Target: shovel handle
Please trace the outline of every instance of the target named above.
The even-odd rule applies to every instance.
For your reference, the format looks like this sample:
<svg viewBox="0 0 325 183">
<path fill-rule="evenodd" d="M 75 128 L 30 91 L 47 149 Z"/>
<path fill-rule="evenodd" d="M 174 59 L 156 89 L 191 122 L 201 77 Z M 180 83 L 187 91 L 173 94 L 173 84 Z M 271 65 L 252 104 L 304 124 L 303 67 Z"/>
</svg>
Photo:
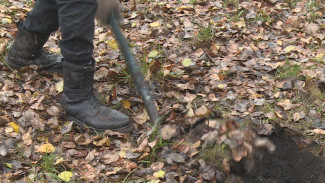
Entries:
<svg viewBox="0 0 325 183">
<path fill-rule="evenodd" d="M 135 85 L 144 102 L 145 106 L 151 122 L 153 123 L 155 127 L 158 125 L 159 121 L 159 115 L 152 96 L 150 92 L 149 87 L 142 74 L 141 71 L 140 65 L 136 60 L 134 56 L 131 51 L 127 41 L 121 31 L 118 23 L 113 13 L 111 13 L 109 21 L 112 31 L 114 34 L 119 44 L 119 46 L 125 58 L 126 63 L 129 71 L 135 83 Z"/>
</svg>

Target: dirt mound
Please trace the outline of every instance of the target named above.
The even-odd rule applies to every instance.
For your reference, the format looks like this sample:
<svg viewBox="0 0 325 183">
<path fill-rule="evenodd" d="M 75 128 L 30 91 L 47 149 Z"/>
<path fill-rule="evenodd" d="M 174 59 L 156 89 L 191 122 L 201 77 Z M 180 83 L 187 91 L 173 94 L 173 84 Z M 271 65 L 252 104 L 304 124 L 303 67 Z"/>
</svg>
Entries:
<svg viewBox="0 0 325 183">
<path fill-rule="evenodd" d="M 276 151 L 272 155 L 268 155 L 264 157 L 258 162 L 256 163 L 257 167 L 254 173 L 248 176 L 243 174 L 244 182 L 256 183 L 254 182 L 273 183 L 275 182 L 280 183 L 304 183 L 308 182 L 317 183 L 321 183 L 325 182 L 325 162 L 324 158 L 313 155 L 312 150 L 314 148 L 313 145 L 306 145 L 301 142 L 298 137 L 289 133 L 282 129 L 278 134 L 273 134 L 270 138 L 276 146 Z"/>
</svg>

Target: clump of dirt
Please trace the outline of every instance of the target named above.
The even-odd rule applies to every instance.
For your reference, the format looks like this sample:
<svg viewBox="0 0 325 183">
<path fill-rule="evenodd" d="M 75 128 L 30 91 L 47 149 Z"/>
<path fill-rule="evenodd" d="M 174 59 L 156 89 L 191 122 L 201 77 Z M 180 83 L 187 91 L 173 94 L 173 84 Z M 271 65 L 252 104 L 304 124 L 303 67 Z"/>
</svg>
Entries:
<svg viewBox="0 0 325 183">
<path fill-rule="evenodd" d="M 269 154 L 263 157 L 258 161 L 256 163 L 255 171 L 251 175 L 243 174 L 241 176 L 245 182 L 256 183 L 254 182 L 273 183 L 275 182 L 280 183 L 304 183 L 308 182 L 319 183 L 325 182 L 325 161 L 324 157 L 314 155 L 313 151 L 315 148 L 315 144 L 304 144 L 302 140 L 297 136 L 285 130 L 282 130 L 275 134 L 269 137 L 274 143 L 276 145 L 276 149 L 273 154 Z"/>
</svg>

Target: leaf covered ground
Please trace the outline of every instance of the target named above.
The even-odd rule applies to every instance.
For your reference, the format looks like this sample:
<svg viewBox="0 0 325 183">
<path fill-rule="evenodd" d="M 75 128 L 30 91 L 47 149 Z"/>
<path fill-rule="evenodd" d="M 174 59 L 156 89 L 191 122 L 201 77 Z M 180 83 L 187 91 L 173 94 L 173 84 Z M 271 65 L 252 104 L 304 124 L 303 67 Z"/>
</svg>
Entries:
<svg viewBox="0 0 325 183">
<path fill-rule="evenodd" d="M 123 18 L 122 27 L 125 34 L 146 78 L 149 82 L 159 110 L 163 119 L 159 130 L 147 136 L 152 127 L 142 101 L 135 88 L 115 39 L 108 27 L 96 24 L 94 57 L 97 63 L 94 85 L 102 102 L 131 116 L 137 128 L 132 134 L 123 134 L 110 131 L 99 133 L 78 130 L 64 116 L 64 111 L 58 102 L 63 87 L 62 76 L 45 72 L 33 66 L 24 68 L 19 71 L 13 71 L 1 62 L 0 67 L 0 180 L 23 182 L 187 182 L 285 182 L 295 182 L 300 181 L 291 170 L 304 175 L 304 171 L 298 171 L 287 166 L 272 174 L 260 174 L 255 180 L 243 175 L 235 174 L 237 165 L 248 173 L 254 169 L 258 148 L 264 147 L 277 156 L 279 162 L 286 158 L 292 162 L 298 161 L 288 155 L 303 150 L 324 159 L 325 119 L 325 4 L 322 0 L 265 0 L 261 1 L 247 0 L 196 0 L 164 1 L 129 0 L 121 2 L 121 10 Z M 2 61 L 17 32 L 16 23 L 26 17 L 27 12 L 32 9 L 34 2 L 30 0 L 0 0 L 1 12 L 0 49 Z M 322 182 L 325 178 L 320 172 L 324 170 L 324 162 L 321 158 L 312 171 L 305 171 L 311 179 L 305 177 L 306 181 Z M 56 54 L 60 53 L 58 44 L 61 35 L 57 32 L 52 34 L 45 46 L 46 50 Z M 277 137 L 275 144 L 256 135 L 267 136 L 282 133 L 283 129 L 294 135 L 294 140 L 286 141 Z M 266 166 L 272 170 L 272 154 L 267 153 Z M 307 155 L 300 153 L 298 158 L 309 160 Z M 285 155 L 276 152 L 280 148 Z M 283 175 L 280 180 L 275 178 L 279 175 Z"/>
</svg>

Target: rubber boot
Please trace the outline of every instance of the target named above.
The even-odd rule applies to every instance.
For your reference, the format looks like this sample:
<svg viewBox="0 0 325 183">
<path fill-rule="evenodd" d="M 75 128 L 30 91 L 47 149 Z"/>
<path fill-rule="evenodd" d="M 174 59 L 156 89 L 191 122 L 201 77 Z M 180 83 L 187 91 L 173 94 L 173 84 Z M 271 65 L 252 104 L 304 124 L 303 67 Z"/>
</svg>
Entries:
<svg viewBox="0 0 325 183">
<path fill-rule="evenodd" d="M 120 132 L 128 132 L 132 130 L 133 126 L 129 117 L 126 115 L 116 110 L 108 108 L 99 102 L 94 93 L 93 84 L 94 66 L 94 62 L 93 60 L 88 63 L 80 65 L 79 63 L 78 65 L 71 63 L 63 61 L 63 68 L 64 88 L 62 96 L 60 100 L 61 105 L 66 109 L 66 114 L 68 118 L 74 122 L 79 125 L 88 127 L 93 129 L 97 131 L 103 131 L 107 129 Z"/>
<path fill-rule="evenodd" d="M 23 27 L 22 23 L 18 23 L 18 32 L 15 40 L 13 44 L 10 48 L 6 57 L 5 62 L 12 68 L 17 70 L 25 66 L 31 65 L 35 65 L 40 66 L 44 69 L 48 71 L 55 72 L 62 72 L 62 57 L 55 55 L 49 53 L 43 50 L 43 46 L 48 39 L 50 35 L 39 35 L 32 33 L 28 31 Z"/>
</svg>

